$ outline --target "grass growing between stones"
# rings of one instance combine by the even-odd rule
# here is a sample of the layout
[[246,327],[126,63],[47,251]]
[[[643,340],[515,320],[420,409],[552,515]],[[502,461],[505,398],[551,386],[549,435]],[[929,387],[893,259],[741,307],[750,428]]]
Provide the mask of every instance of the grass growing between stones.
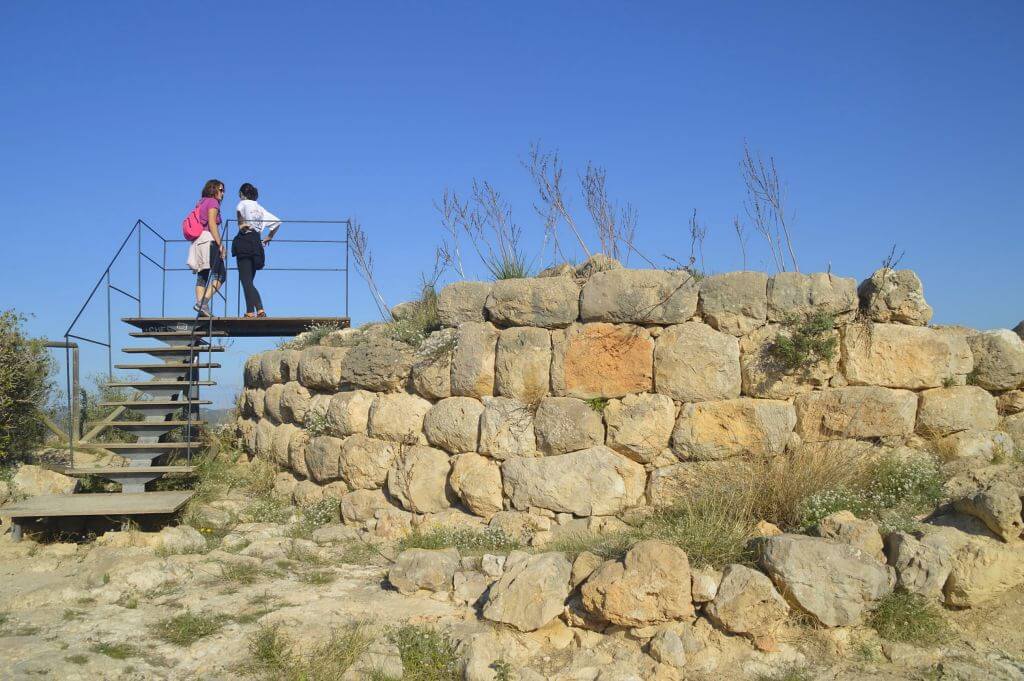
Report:
[[870,617],[869,623],[881,637],[894,642],[908,643],[921,646],[935,646],[947,641],[952,637],[952,632],[939,607],[927,599],[917,594],[902,592],[895,592],[882,599]]
[[353,541],[343,546],[340,556],[340,562],[345,564],[358,565],[379,565],[388,561],[382,554],[380,548],[373,543],[365,541]]
[[815,677],[806,669],[798,667],[790,667],[777,672],[765,674],[761,674],[757,677],[757,681],[811,681]]
[[0,637],[7,637],[30,636],[37,634],[41,631],[40,627],[33,625],[20,624],[14,621],[8,613],[0,613]]
[[491,553],[505,552],[522,548],[521,544],[498,529],[486,528],[482,530],[464,529],[456,529],[437,527],[423,532],[416,530],[399,542],[397,549],[400,552],[410,548],[435,549],[457,548],[462,555],[470,556]]
[[252,659],[243,671],[258,677],[275,681],[333,681],[342,677],[369,648],[373,639],[365,629],[357,625],[350,625],[333,633],[328,641],[314,648],[303,656],[292,652],[293,642],[275,626],[263,626],[250,638],[249,651]]
[[142,657],[143,653],[139,647],[126,643],[98,643],[91,647],[92,652],[104,655],[113,659],[122,660],[132,657]]
[[302,333],[290,340],[282,342],[278,345],[279,349],[301,350],[313,346],[320,345],[326,337],[340,328],[336,323],[322,323],[310,326],[308,330]]
[[818,312],[802,318],[789,318],[783,322],[783,330],[768,347],[768,355],[778,368],[786,372],[807,371],[820,361],[833,359],[839,339],[831,333],[835,327],[835,317],[826,313]]
[[198,614],[187,611],[181,614],[161,620],[152,627],[153,634],[162,641],[183,647],[188,647],[200,639],[213,634],[220,630],[226,618],[222,615],[204,614]]
[[458,669],[458,657],[454,644],[447,635],[430,628],[408,625],[392,631],[390,638],[399,648],[404,669],[403,681],[460,681],[462,677]]
[[432,333],[442,328],[437,305],[437,294],[433,285],[423,285],[419,300],[413,301],[407,310],[403,312],[401,319],[397,319],[386,324],[386,334],[392,338],[418,349]]
[[630,532],[597,534],[597,533],[567,532],[555,536],[553,540],[538,550],[560,552],[565,553],[570,560],[574,560],[580,553],[589,552],[606,559],[618,558],[624,555],[637,540],[636,536]]

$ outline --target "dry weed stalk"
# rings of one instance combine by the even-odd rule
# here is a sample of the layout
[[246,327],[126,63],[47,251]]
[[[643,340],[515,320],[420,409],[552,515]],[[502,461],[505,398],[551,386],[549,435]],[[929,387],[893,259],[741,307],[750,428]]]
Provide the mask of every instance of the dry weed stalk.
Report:
[[[520,247],[522,230],[512,219],[511,206],[489,182],[474,179],[469,200],[460,200],[458,196],[446,191],[439,207],[445,229],[456,238],[460,228],[469,238],[474,249],[493,277],[498,279],[528,276],[528,265]],[[453,240],[454,246],[444,243],[438,250],[439,257],[450,261],[457,256],[457,268],[463,276],[461,255],[458,251],[457,242]]]
[[534,208],[544,221],[545,240],[550,239],[557,256],[563,261],[568,262],[562,249],[558,236],[558,223],[563,219],[588,258],[592,255],[572,215],[566,205],[562,188],[563,167],[557,152],[542,152],[538,143],[532,143],[530,149],[528,163],[524,163],[537,187],[541,203]]
[[357,269],[366,282],[376,305],[383,319],[391,321],[390,307],[383,295],[375,279],[373,257],[368,241],[368,237],[358,221],[353,219],[349,227],[347,236],[352,254],[355,260]]
[[627,262],[635,237],[638,213],[632,205],[627,203],[621,210],[609,200],[606,187],[607,170],[588,162],[586,170],[581,179],[581,186],[587,208],[594,222],[603,254]]
[[744,206],[748,216],[752,221],[757,232],[761,234],[767,242],[775,265],[778,271],[786,271],[786,251],[794,271],[799,272],[786,215],[785,200],[785,189],[779,177],[774,157],[769,155],[767,163],[759,154],[752,154],[748,144],[744,144],[744,155],[740,165],[747,194]]
[[446,234],[436,252],[439,259],[444,263],[445,267],[450,267],[456,271],[461,279],[465,279],[465,273],[459,241],[459,225],[456,208],[457,198],[446,187],[440,203],[435,201],[435,207],[441,215],[442,228]]

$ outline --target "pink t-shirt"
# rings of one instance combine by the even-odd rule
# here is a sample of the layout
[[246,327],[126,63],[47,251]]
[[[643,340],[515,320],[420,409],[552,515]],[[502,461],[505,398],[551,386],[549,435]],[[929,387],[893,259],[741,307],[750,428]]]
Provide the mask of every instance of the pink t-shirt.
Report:
[[199,204],[199,215],[204,231],[211,231],[208,224],[209,218],[209,210],[213,208],[218,210],[216,221],[217,225],[221,224],[220,203],[216,198],[210,197],[203,197]]

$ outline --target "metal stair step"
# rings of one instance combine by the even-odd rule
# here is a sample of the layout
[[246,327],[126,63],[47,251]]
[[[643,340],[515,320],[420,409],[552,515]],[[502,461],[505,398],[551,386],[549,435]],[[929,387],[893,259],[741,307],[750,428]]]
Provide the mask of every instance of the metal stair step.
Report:
[[113,428],[120,427],[161,429],[160,428],[170,429],[175,427],[198,426],[206,425],[206,421],[200,420],[194,420],[190,422],[185,420],[175,420],[171,421],[115,421],[105,422],[99,421],[91,422],[87,422],[87,427],[93,427],[101,424]]
[[98,403],[101,407],[124,407],[128,409],[135,407],[166,407],[170,408],[179,407],[183,407],[191,405],[199,405],[199,406],[212,404],[212,401],[206,400],[128,400],[124,401],[111,401]]
[[193,354],[204,354],[208,352],[224,352],[226,348],[220,345],[205,346],[198,348],[187,345],[174,345],[161,347],[157,346],[151,347],[128,347],[122,348],[122,352],[129,353],[172,355],[179,354],[186,355]]
[[[177,450],[187,450],[190,443],[181,442],[128,443],[121,442],[96,442],[88,444],[112,451],[123,451],[127,452],[138,451],[146,451],[161,450],[165,452]],[[200,449],[204,446],[200,443],[192,443],[190,447],[194,450]]]
[[209,380],[196,381],[180,380],[164,380],[162,381],[118,381],[106,383],[106,386],[112,388],[144,388],[175,387],[202,386],[215,386],[216,382]]
[[162,370],[169,369],[214,369],[221,368],[221,364],[208,362],[200,363],[176,362],[166,362],[162,363],[119,364],[114,368],[128,370],[139,370],[144,371],[148,369],[158,369]]
[[157,338],[161,339],[174,338],[189,339],[187,338],[227,337],[227,331],[219,330],[210,331],[206,328],[198,329],[192,331],[184,330],[176,330],[170,331],[166,330],[156,331],[138,331],[130,332],[129,336],[140,338]]
[[186,474],[195,471],[195,466],[121,466],[119,467],[57,467],[55,471],[68,476],[77,477],[92,475],[102,476],[107,475],[129,475],[136,474],[140,475],[155,474]]

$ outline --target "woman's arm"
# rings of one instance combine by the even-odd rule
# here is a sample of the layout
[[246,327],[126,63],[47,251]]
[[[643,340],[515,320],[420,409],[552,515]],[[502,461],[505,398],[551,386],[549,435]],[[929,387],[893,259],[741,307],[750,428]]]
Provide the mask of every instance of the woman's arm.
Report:
[[263,240],[264,246],[269,245],[270,242],[276,234],[277,231],[280,226],[280,222],[271,228],[270,228],[268,236]]
[[217,223],[218,209],[216,208],[210,208],[208,212],[208,223],[212,237],[219,246],[223,258],[226,254],[226,250],[221,238],[219,227]]

